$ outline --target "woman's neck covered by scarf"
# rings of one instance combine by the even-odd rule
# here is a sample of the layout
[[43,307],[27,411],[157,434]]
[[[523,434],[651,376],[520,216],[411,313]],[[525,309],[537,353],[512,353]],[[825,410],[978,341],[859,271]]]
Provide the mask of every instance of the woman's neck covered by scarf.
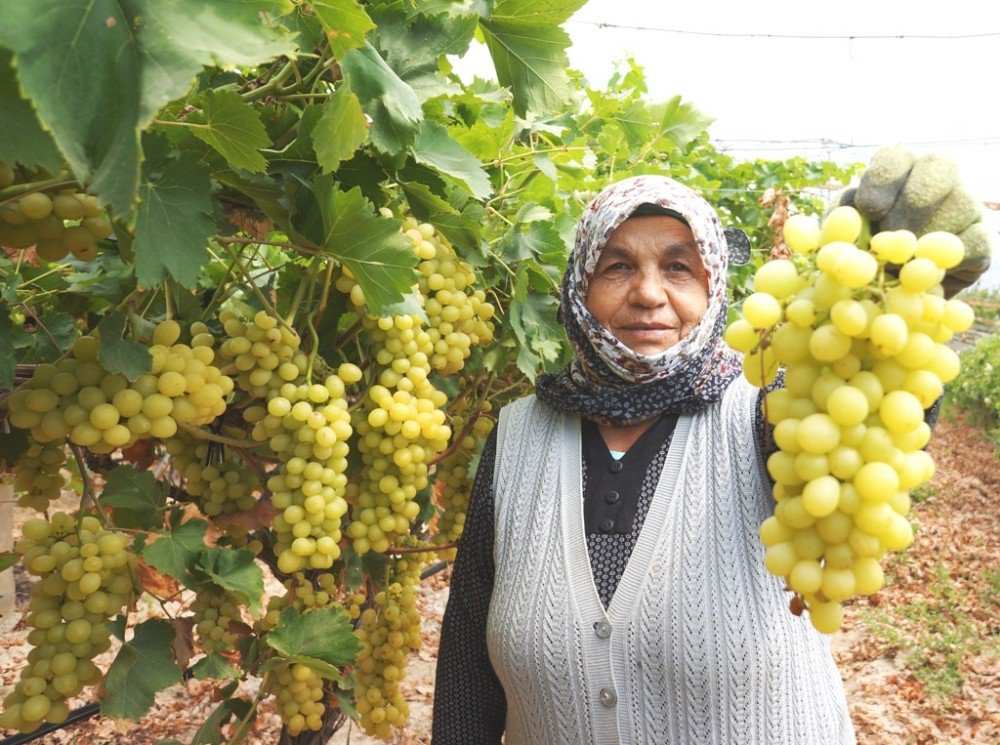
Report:
[[[694,191],[664,176],[638,176],[610,185],[589,203],[580,222],[562,285],[562,319],[575,352],[575,360],[564,371],[540,375],[535,392],[549,406],[609,426],[628,426],[665,413],[692,413],[721,398],[729,383],[741,372],[739,358],[723,341],[726,313],[726,288],[728,249],[721,224],[713,208]],[[621,342],[593,317],[586,305],[587,287],[609,236],[642,205],[651,205],[680,214],[691,229],[708,276],[708,307],[697,325],[679,342],[658,356],[639,355]]]

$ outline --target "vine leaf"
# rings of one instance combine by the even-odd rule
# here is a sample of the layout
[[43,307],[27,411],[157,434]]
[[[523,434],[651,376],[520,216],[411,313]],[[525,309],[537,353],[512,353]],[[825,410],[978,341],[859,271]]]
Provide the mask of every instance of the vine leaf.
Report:
[[466,150],[450,136],[447,128],[435,121],[424,120],[420,125],[410,150],[417,162],[431,167],[442,173],[457,179],[467,186],[477,198],[484,199],[492,195],[492,188],[488,177],[479,160]]
[[196,582],[191,573],[201,552],[205,547],[204,540],[208,524],[202,520],[190,520],[149,541],[143,550],[142,555],[146,562],[162,573],[177,580],[187,587],[193,588]]
[[136,257],[136,276],[140,285],[150,288],[161,284],[169,274],[185,287],[195,287],[202,266],[208,261],[207,240],[214,232],[208,168],[192,153],[184,153],[176,161],[166,162],[162,159],[148,160],[143,166],[143,182],[139,190],[141,203],[136,216],[136,234],[133,246]]
[[323,252],[342,262],[358,280],[364,293],[369,312],[380,316],[384,307],[401,302],[418,280],[414,267],[417,260],[411,240],[400,232],[401,221],[388,218],[376,217],[372,206],[362,195],[359,186],[344,193],[335,187],[332,177],[322,176],[314,180],[314,192],[319,204],[323,220]]
[[349,616],[340,608],[331,607],[303,613],[292,607],[286,607],[281,613],[276,628],[266,635],[267,644],[288,659],[305,665],[325,677],[340,677],[336,667],[352,663],[362,646],[353,632]]
[[192,668],[192,673],[196,679],[203,679],[210,678],[215,679],[240,678],[239,670],[234,666],[223,656],[215,652],[211,652],[194,664]]
[[244,103],[240,95],[234,91],[219,91],[208,89],[205,94],[203,107],[204,121],[192,128],[192,134],[214,148],[234,167],[253,172],[264,172],[268,164],[258,149],[270,146],[270,140],[257,112],[249,105]]
[[113,508],[113,521],[116,526],[125,528],[150,530],[159,527],[162,523],[161,513],[165,504],[165,495],[161,486],[155,479],[151,472],[140,472],[130,466],[120,466],[108,473],[104,488],[99,500],[102,506]]
[[168,621],[156,619],[144,622],[135,628],[133,639],[123,644],[104,679],[101,712],[105,716],[138,720],[152,707],[157,692],[182,681],[182,673],[169,653],[176,631]]
[[330,173],[336,170],[343,161],[349,159],[368,137],[368,126],[358,98],[350,89],[347,84],[341,84],[322,108],[322,113],[311,133],[315,154],[323,173]]
[[355,0],[313,0],[311,4],[313,11],[323,27],[331,50],[336,58],[341,59],[349,51],[364,44],[365,35],[376,26],[362,6]]
[[49,133],[43,129],[31,104],[21,96],[12,62],[12,57],[9,51],[0,48],[0,130],[4,135],[0,140],[0,159],[10,163],[17,162],[29,167],[40,167],[55,173],[61,164],[62,159]]
[[246,550],[235,550],[219,548],[202,549],[198,562],[199,568],[210,578],[213,583],[230,593],[240,602],[249,606],[255,614],[261,607],[261,597],[264,592],[263,576],[260,568],[255,561],[253,552]]
[[101,364],[108,372],[124,374],[131,382],[151,369],[152,358],[148,349],[140,343],[122,338],[127,322],[125,316],[119,313],[112,313],[102,318],[98,326],[100,338],[98,359]]
[[191,741],[191,745],[220,745],[228,740],[221,732],[221,728],[234,717],[239,720],[246,716],[251,706],[250,702],[241,698],[236,698],[225,700],[213,711],[199,728]]
[[668,139],[678,147],[685,147],[702,133],[715,120],[704,115],[690,103],[682,103],[681,98],[678,94],[666,102],[650,106],[651,114],[658,120],[658,127],[659,135]]
[[279,12],[283,4],[275,0],[200,0],[194,13],[190,4],[173,0],[95,0],[83,3],[42,0],[38,2],[6,4],[0,42],[14,52],[21,88],[36,107],[39,120],[50,133],[78,179],[86,183],[121,216],[131,216],[140,179],[141,144],[139,134],[163,105],[185,94],[202,66],[252,65],[294,51],[293,37],[278,24],[267,24],[262,16]]
[[512,89],[514,109],[518,115],[525,116],[528,112],[543,113],[554,111],[568,99],[570,91],[569,79],[566,72],[568,61],[565,50],[570,44],[570,38],[559,26],[584,4],[587,0],[498,0],[489,18],[480,19],[480,28],[494,63],[499,83]]
[[363,47],[353,50],[346,55],[341,63],[342,72],[351,79],[351,88],[358,96],[372,120],[370,135],[375,147],[388,154],[399,154],[412,142],[419,122],[424,118],[420,101],[413,89],[394,72],[371,44],[366,43]]
[[21,557],[21,555],[14,552],[0,552],[0,572],[2,572],[16,564]]

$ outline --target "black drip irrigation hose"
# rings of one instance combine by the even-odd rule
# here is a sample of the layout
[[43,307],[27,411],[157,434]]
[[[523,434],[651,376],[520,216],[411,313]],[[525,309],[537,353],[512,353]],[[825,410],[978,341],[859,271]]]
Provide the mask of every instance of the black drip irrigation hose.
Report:
[[[100,703],[93,702],[71,711],[64,722],[53,724],[47,724],[36,729],[29,733],[20,733],[0,740],[0,745],[25,745],[49,734],[71,726],[91,718],[100,712]],[[440,561],[430,565],[421,572],[420,579],[424,580],[448,567],[449,561]],[[190,679],[193,675],[192,668],[188,668],[183,675],[184,680]]]

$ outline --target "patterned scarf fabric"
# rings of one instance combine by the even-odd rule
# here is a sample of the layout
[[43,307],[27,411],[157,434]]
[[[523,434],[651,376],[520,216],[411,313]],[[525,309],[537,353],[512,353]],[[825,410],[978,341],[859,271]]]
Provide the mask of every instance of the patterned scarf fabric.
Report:
[[[720,220],[710,205],[696,193],[667,177],[646,175],[630,178],[609,186],[589,203],[580,222],[562,286],[561,315],[576,357],[565,371],[540,375],[536,387],[537,396],[549,406],[605,425],[628,426],[664,413],[691,413],[721,398],[728,385],[741,371],[739,358],[722,340],[726,317],[726,284],[729,250]],[[658,356],[647,356],[634,352],[605,329],[585,307],[588,284],[609,236],[643,204],[680,214],[690,227],[707,271],[709,304],[703,317],[684,339]]]

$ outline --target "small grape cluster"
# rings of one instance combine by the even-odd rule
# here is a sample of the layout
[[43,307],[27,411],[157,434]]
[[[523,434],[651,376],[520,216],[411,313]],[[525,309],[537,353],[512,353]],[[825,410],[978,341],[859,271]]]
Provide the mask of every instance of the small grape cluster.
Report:
[[265,400],[285,383],[298,383],[302,381],[307,365],[307,358],[299,349],[301,339],[295,331],[279,323],[275,317],[262,310],[256,313],[252,319],[245,319],[236,308],[227,308],[221,312],[219,317],[228,338],[224,341],[219,350],[220,360],[235,365],[238,387],[255,398]]
[[240,636],[232,629],[232,625],[242,623],[239,601],[232,598],[226,591],[210,586],[205,586],[198,589],[191,606],[195,629],[202,647],[207,653],[219,649],[231,649]]
[[269,631],[276,628],[281,611],[288,606],[303,612],[327,607],[339,597],[336,575],[327,572],[321,573],[312,581],[302,572],[296,572],[294,576],[283,582],[286,592],[284,596],[273,596],[269,599],[266,611],[258,626],[261,631]]
[[[764,404],[778,450],[768,458],[767,468],[774,481],[775,513],[761,526],[766,568],[805,600],[813,626],[827,634],[840,628],[843,602],[854,595],[876,593],[885,581],[879,560],[887,551],[905,549],[914,538],[908,515],[911,490],[931,479],[935,463],[924,449],[931,434],[924,415],[959,371],[958,357],[945,343],[973,322],[972,310],[959,300],[943,300],[941,283],[946,270],[963,259],[962,241],[948,232],[932,232],[918,238],[906,230],[879,232],[864,246],[862,219],[852,207],[838,207],[820,225],[805,216],[792,216],[784,226],[784,238],[804,266],[802,272],[791,259],[763,264],[754,278],[755,292],[743,303],[742,316],[725,331],[728,344],[743,353],[746,378],[758,386],[772,382],[780,365],[786,368],[784,387],[767,393]],[[887,275],[886,264],[899,265],[898,280]]]
[[279,714],[290,736],[296,736],[307,730],[318,731],[322,729],[322,718],[326,708],[322,677],[307,666],[297,663],[290,663],[269,674],[269,682],[277,700]]
[[283,512],[273,520],[279,569],[289,575],[305,568],[326,569],[340,556],[341,518],[349,508],[345,498],[348,440],[353,433],[346,397],[346,385],[361,379],[361,371],[354,365],[346,363],[321,384],[284,383],[270,394],[266,409],[245,412],[254,424],[252,435],[256,441],[266,442],[282,461],[279,472],[268,480],[272,504]]
[[419,583],[421,570],[433,557],[432,553],[419,552],[405,555],[392,563],[388,581],[375,596],[375,605],[360,612],[359,627],[355,632],[363,646],[356,659],[353,677],[356,695],[356,706],[362,728],[370,735],[385,739],[391,736],[393,727],[403,727],[409,715],[409,707],[400,690],[400,684],[405,675],[408,653],[421,647],[420,615],[416,607],[416,588]]
[[[35,245],[37,256],[47,261],[58,261],[71,254],[80,261],[93,261],[97,256],[97,241],[110,236],[114,230],[95,197],[79,193],[71,188],[53,195],[43,192],[32,192],[0,205],[0,245],[21,250]],[[7,164],[0,162],[0,188],[4,188],[5,175],[11,175],[10,182],[14,183],[13,172]]]
[[63,722],[69,713],[66,700],[100,679],[101,673],[91,659],[110,647],[108,621],[130,602],[134,589],[127,535],[104,529],[96,517],[87,516],[79,519],[59,511],[49,520],[38,518],[26,521],[22,528],[23,537],[15,546],[28,572],[40,578],[32,588],[27,624],[31,629],[27,638],[32,647],[15,689],[5,698],[0,727],[30,732],[44,721],[55,723]]
[[198,440],[182,433],[164,441],[165,449],[172,459],[173,467],[184,480],[185,491],[190,495],[203,513],[209,517],[252,509],[255,502],[254,492],[259,488],[259,482],[254,470],[238,456],[228,455],[221,444]]
[[60,441],[65,438],[96,453],[105,453],[134,444],[137,440],[149,437],[166,439],[175,435],[179,424],[198,425],[209,423],[226,410],[225,397],[233,390],[233,381],[213,365],[214,353],[210,345],[190,347],[177,342],[181,329],[177,321],[167,320],[155,327],[151,351],[152,369],[130,383],[124,375],[108,373],[98,361],[99,340],[92,336],[81,337],[74,342],[71,354],[55,363],[38,365],[26,386],[12,394],[9,403],[11,424],[29,430],[37,442]]
[[[471,429],[460,441],[457,448],[435,466],[435,492],[438,504],[442,510],[438,517],[437,530],[433,538],[435,544],[455,543],[462,535],[472,487],[474,474],[469,465],[481,444],[492,430],[495,422],[486,415],[493,409],[489,403],[484,401],[479,410],[484,414],[474,421]],[[464,398],[460,408],[451,414],[452,427],[462,432],[466,425],[466,418],[474,413],[470,411],[469,398]],[[456,549],[440,553],[441,559],[455,559]]]
[[59,498],[62,489],[67,481],[60,469],[66,464],[66,452],[62,444],[57,442],[49,442],[45,443],[31,442],[14,467],[15,477],[13,483],[14,491],[19,494],[17,502],[19,506],[34,509],[40,512],[46,512],[51,502]]

